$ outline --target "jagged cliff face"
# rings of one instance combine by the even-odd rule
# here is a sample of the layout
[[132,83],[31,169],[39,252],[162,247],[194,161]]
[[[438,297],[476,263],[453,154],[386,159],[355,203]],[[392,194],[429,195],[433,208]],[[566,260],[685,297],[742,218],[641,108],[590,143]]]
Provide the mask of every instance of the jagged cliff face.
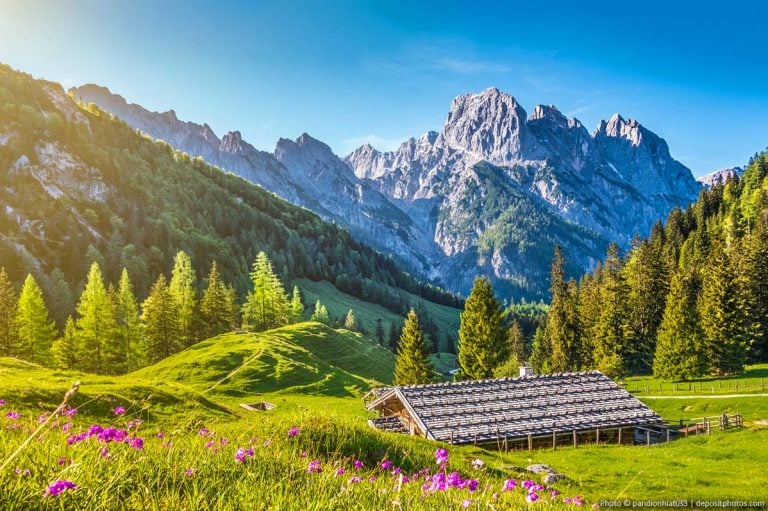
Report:
[[727,180],[734,177],[740,177],[743,175],[744,169],[740,167],[733,167],[731,168],[727,168],[714,171],[702,176],[698,177],[697,181],[702,184],[705,188],[709,189],[713,186],[726,183]]
[[563,245],[574,272],[591,267],[612,239],[627,247],[634,233],[647,234],[652,224],[676,205],[685,205],[695,199],[700,188],[688,169],[671,157],[666,142],[634,121],[615,115],[590,134],[577,119],[569,119],[552,106],[536,106],[530,117],[513,97],[494,88],[454,99],[442,130],[407,140],[393,152],[381,152],[366,144],[341,160],[324,144],[305,134],[295,140],[280,139],[273,154],[257,150],[232,131],[219,140],[208,126],[179,121],[173,112],[153,113],[93,85],[73,90],[84,101],[93,102],[149,135],[166,140],[175,147],[242,176],[349,229],[355,237],[393,255],[410,269],[457,291],[467,292],[476,273],[491,275],[502,294],[513,296],[541,297],[547,292],[549,260],[555,244]]

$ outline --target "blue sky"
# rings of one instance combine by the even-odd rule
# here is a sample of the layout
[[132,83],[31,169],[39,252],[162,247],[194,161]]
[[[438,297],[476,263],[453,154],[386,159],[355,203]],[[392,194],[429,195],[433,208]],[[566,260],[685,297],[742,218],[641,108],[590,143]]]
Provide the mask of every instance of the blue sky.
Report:
[[329,144],[340,155],[367,141],[382,149],[390,149],[408,137],[441,128],[453,96],[494,86],[513,94],[529,113],[537,103],[554,104],[566,114],[578,117],[590,130],[615,112],[634,118],[668,140],[673,155],[698,174],[741,163],[768,145],[768,71],[764,53],[768,45],[768,7],[756,1],[721,3],[663,1],[560,1],[490,2],[348,1],[188,2],[112,1],[0,0],[0,60],[24,71],[68,85],[99,83],[150,109],[164,111],[173,108],[182,119],[209,123],[219,135],[236,128],[256,147],[270,151],[279,137],[295,138],[305,131]]

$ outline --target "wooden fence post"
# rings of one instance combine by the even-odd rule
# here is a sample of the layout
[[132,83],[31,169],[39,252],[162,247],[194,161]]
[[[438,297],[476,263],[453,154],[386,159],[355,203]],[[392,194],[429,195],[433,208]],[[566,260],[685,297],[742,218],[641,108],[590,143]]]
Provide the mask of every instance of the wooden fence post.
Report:
[[552,446],[553,450],[556,450],[556,433],[554,429],[553,428],[552,437]]
[[711,430],[710,421],[709,419],[704,419],[706,420],[707,430],[707,435],[709,435],[711,434]]
[[669,443],[670,441],[670,430],[668,429],[666,429],[666,443]]
[[573,431],[573,446],[576,447],[577,445],[577,433],[575,429]]
[[648,430],[646,430],[646,435],[647,447],[650,447],[650,431]]
[[530,433],[528,436],[528,450],[531,451],[532,451],[532,436]]
[[596,428],[596,445],[599,445],[600,441],[600,432],[599,428]]
[[618,444],[621,445],[622,443],[622,429],[624,429],[620,427],[618,430]]

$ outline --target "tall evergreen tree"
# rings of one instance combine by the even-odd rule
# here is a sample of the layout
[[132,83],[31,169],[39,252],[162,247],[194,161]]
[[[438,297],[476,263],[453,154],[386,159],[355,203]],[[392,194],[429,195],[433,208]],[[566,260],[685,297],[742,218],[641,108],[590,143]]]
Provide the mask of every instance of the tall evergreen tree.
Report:
[[67,319],[71,314],[74,307],[74,298],[70,287],[65,278],[64,272],[60,268],[55,268],[43,283],[44,292],[48,298],[49,308],[54,319],[59,327],[63,327]]
[[432,382],[434,378],[434,368],[428,359],[429,349],[420,326],[418,316],[412,308],[405,321],[399,344],[395,361],[394,384],[399,385],[422,384]]
[[116,318],[114,305],[109,296],[103,282],[101,270],[97,262],[93,262],[90,268],[85,286],[76,309],[79,317],[76,321],[77,338],[80,349],[89,356],[80,357],[81,369],[85,371],[97,373],[118,373],[118,368],[107,367],[107,357],[105,352],[110,350],[106,345],[114,342],[116,331]]
[[202,328],[202,338],[212,337],[233,330],[235,326],[236,305],[232,294],[227,286],[221,279],[216,261],[213,261],[208,277],[208,283],[200,302],[200,321]]
[[623,375],[626,369],[623,356],[625,348],[624,337],[624,326],[626,322],[626,298],[628,293],[626,283],[621,271],[622,266],[618,246],[612,243],[609,247],[602,273],[600,311],[595,331],[593,359],[596,367],[605,374],[613,377]]
[[311,317],[311,321],[315,321],[329,325],[330,323],[330,317],[328,312],[325,306],[318,299],[315,305],[314,311]]
[[197,293],[196,288],[196,277],[190,257],[184,251],[180,251],[175,255],[169,289],[177,311],[180,340],[185,347],[198,342],[199,336],[195,330],[196,322]]
[[503,310],[500,303],[494,294],[490,280],[485,277],[477,277],[474,281],[472,290],[465,303],[465,308],[460,317],[458,356],[457,360],[463,378],[480,379],[492,377],[494,369],[506,360],[507,356],[506,334],[502,316]]
[[706,368],[706,362],[702,335],[697,308],[697,294],[700,286],[698,277],[695,271],[682,270],[674,273],[661,324],[658,329],[658,340],[656,346],[653,365],[653,373],[655,377],[670,380],[688,380],[701,376]]
[[264,252],[260,252],[255,260],[251,274],[253,286],[253,291],[249,293],[243,306],[243,319],[257,331],[261,331],[281,326],[287,324],[289,320],[289,303],[280,279],[274,271],[270,260]]
[[132,371],[144,366],[146,362],[146,348],[143,335],[143,326],[141,322],[138,302],[134,294],[133,285],[129,276],[127,269],[123,269],[120,278],[115,298],[115,308],[117,327],[117,337],[121,352],[117,352],[117,357],[124,360],[124,371]]
[[398,345],[400,337],[401,330],[395,322],[391,322],[389,332],[389,347],[392,352],[397,353]]
[[57,368],[64,369],[74,369],[80,366],[79,359],[82,356],[87,356],[87,354],[81,354],[79,350],[75,321],[70,315],[66,321],[62,337],[54,342],[51,349],[54,363]]
[[508,351],[510,356],[514,356],[517,361],[521,363],[527,360],[527,351],[525,343],[525,338],[522,329],[518,320],[514,319],[507,330],[507,335]]
[[551,351],[549,343],[546,338],[545,331],[543,327],[538,327],[535,332],[532,340],[531,355],[529,362],[530,366],[534,369],[537,374],[546,374],[552,372],[551,365]]
[[631,256],[624,269],[628,292],[626,307],[625,342],[626,364],[628,371],[634,374],[647,374],[653,363],[657,331],[664,315],[666,297],[669,291],[669,277],[663,254],[663,245],[659,242],[644,241],[636,244]]
[[149,363],[155,363],[178,351],[183,347],[180,336],[180,328],[177,313],[177,306],[168,286],[165,276],[161,274],[152,287],[149,295],[142,305],[142,317],[145,327],[145,334]]
[[713,248],[704,270],[704,278],[698,306],[711,373],[717,375],[735,374],[743,371],[746,358],[746,308],[743,297],[738,285],[732,262],[720,245],[716,244]]
[[347,314],[344,321],[344,328],[351,331],[359,331],[358,321],[354,312],[351,308]]
[[0,356],[15,356],[19,354],[19,349],[18,326],[16,322],[16,317],[18,305],[18,298],[14,288],[4,268],[0,268]]
[[29,274],[22,287],[19,297],[16,318],[20,350],[18,356],[26,360],[40,364],[46,364],[50,362],[50,350],[56,334],[55,322],[51,319],[43,298],[42,292],[34,278]]
[[383,346],[385,342],[385,332],[383,327],[383,323],[381,318],[377,318],[376,322],[375,333],[375,337],[378,344]]
[[551,292],[552,296],[545,333],[546,339],[551,349],[551,370],[559,372],[571,371],[579,369],[581,365],[580,330],[578,319],[578,301],[575,283],[566,283],[564,266],[565,262],[560,245],[556,247],[551,269]]
[[299,288],[298,286],[294,286],[291,299],[290,306],[290,323],[296,323],[302,321],[303,316],[305,311]]
[[768,361],[768,210],[766,210],[758,217],[755,227],[745,243],[745,253],[742,259],[741,274],[748,316],[748,330],[750,337],[750,362]]

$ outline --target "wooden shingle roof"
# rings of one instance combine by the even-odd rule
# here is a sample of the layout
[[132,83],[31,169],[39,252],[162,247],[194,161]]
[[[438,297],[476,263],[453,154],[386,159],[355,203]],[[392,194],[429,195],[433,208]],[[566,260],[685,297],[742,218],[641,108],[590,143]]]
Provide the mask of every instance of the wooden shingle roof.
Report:
[[661,422],[660,416],[599,371],[557,374],[473,381],[393,387],[367,406],[371,411],[388,399],[397,397],[425,428],[427,437],[436,440],[456,443],[489,442],[505,438],[509,439],[591,429],[651,424]]

